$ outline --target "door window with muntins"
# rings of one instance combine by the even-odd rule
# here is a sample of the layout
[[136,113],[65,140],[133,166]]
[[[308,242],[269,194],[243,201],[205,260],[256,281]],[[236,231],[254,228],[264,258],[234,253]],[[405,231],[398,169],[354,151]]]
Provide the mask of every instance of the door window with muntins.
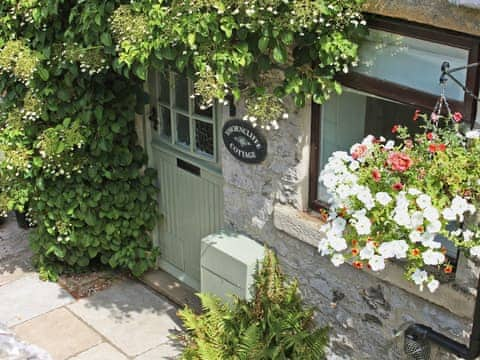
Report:
[[218,159],[217,148],[217,116],[215,106],[206,108],[202,106],[198,98],[193,98],[193,84],[189,79],[179,74],[170,73],[168,74],[156,74],[155,81],[158,105],[158,122],[155,127],[154,131],[157,137],[161,142],[176,147],[174,148],[190,155],[212,163],[217,163]]

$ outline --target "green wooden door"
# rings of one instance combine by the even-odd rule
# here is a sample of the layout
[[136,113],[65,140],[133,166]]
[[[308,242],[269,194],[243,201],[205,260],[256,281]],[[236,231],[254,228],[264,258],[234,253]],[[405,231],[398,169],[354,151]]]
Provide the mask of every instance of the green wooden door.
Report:
[[158,169],[159,203],[160,218],[154,238],[160,249],[161,253],[158,263],[160,267],[196,289],[200,289],[200,246],[202,238],[223,228],[223,181],[218,150],[219,115],[217,108],[203,109],[188,95],[192,93],[192,84],[185,78],[172,74],[166,78],[153,73],[149,78],[150,107],[145,126],[151,165]]

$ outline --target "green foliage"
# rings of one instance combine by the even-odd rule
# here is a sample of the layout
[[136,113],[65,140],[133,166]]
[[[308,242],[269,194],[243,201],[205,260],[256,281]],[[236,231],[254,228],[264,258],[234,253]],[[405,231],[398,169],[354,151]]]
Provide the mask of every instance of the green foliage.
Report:
[[108,20],[122,1],[87,1],[67,2],[60,0],[35,1],[31,0],[5,0],[0,3],[0,93],[4,98],[0,105],[0,150],[5,154],[0,163],[0,210],[28,210],[38,224],[31,237],[35,260],[43,277],[54,279],[63,271],[83,269],[93,262],[128,269],[138,276],[153,265],[157,254],[150,237],[156,218],[156,190],[153,184],[156,174],[151,170],[144,170],[146,158],[137,141],[134,129],[135,108],[143,106],[142,82],[137,77],[127,78],[111,68],[117,60],[114,46],[110,36]]
[[249,108],[248,118],[256,119],[261,127],[273,126],[286,110],[263,113],[263,104],[269,102],[276,107],[279,100],[290,94],[297,106],[302,107],[312,99],[320,104],[327,99],[332,91],[340,89],[333,77],[339,72],[347,72],[357,59],[357,46],[354,42],[362,32],[364,22],[360,13],[361,0],[334,0],[316,1],[294,0],[252,0],[240,2],[232,0],[218,0],[212,1],[198,0],[157,2],[149,0],[137,0],[116,10],[111,19],[111,29],[119,51],[120,62],[127,65],[138,76],[143,77],[147,66],[152,63],[162,70],[185,72],[195,80],[195,95],[200,97],[205,105],[212,105],[215,100],[225,101],[230,96],[247,98],[253,105]]
[[296,281],[288,282],[281,270],[273,252],[267,249],[262,265],[257,268],[253,290],[253,298],[248,301],[234,299],[233,306],[223,303],[219,298],[206,294],[198,294],[202,302],[203,312],[200,316],[187,307],[179,313],[188,332],[185,338],[186,348],[183,354],[183,359],[189,360],[200,359],[209,360],[218,359],[241,360],[281,359],[316,360],[324,358],[324,348],[328,340],[327,329],[316,329],[313,323],[313,309],[304,309]]

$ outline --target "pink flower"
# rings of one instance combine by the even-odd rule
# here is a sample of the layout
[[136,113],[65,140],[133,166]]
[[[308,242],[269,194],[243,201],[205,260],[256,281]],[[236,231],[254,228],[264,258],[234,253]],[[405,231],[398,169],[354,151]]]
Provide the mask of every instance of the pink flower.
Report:
[[437,123],[439,119],[439,115],[433,112],[431,114],[431,121],[436,123],[436,121]]
[[432,140],[434,138],[434,134],[431,132],[430,132],[426,134],[426,136],[428,140]]
[[387,160],[387,164],[395,171],[403,172],[407,170],[412,166],[413,162],[411,158],[407,155],[403,153],[399,152],[393,152],[391,153],[390,153]]
[[363,144],[359,144],[355,146],[354,147],[351,151],[352,158],[356,160],[364,156],[367,152],[368,148],[366,145]]
[[462,121],[463,119],[463,115],[459,112],[455,112],[452,117],[455,122],[458,123]]
[[404,186],[401,182],[398,182],[394,184],[393,183],[392,188],[395,190],[400,191],[402,190]]
[[375,182],[379,182],[381,178],[381,174],[379,170],[378,169],[374,169],[373,171],[372,169],[372,175],[373,179]]
[[416,110],[413,117],[413,121],[417,121],[421,114],[421,111],[420,110]]
[[392,128],[391,132],[394,133],[396,133],[398,130],[400,126],[398,125],[394,125]]

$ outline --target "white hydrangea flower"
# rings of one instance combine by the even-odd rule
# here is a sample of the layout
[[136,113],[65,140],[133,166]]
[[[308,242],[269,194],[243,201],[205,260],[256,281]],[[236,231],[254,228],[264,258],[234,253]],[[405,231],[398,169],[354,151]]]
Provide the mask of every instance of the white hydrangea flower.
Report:
[[331,259],[332,264],[337,267],[344,263],[345,261],[345,259],[343,255],[339,254],[334,254]]
[[373,255],[369,260],[368,264],[369,264],[372,271],[380,271],[384,269],[385,267],[385,262],[383,257],[378,255]]
[[445,257],[443,253],[429,249],[427,251],[423,252],[422,257],[425,264],[430,265],[438,265],[442,264],[445,260]]

